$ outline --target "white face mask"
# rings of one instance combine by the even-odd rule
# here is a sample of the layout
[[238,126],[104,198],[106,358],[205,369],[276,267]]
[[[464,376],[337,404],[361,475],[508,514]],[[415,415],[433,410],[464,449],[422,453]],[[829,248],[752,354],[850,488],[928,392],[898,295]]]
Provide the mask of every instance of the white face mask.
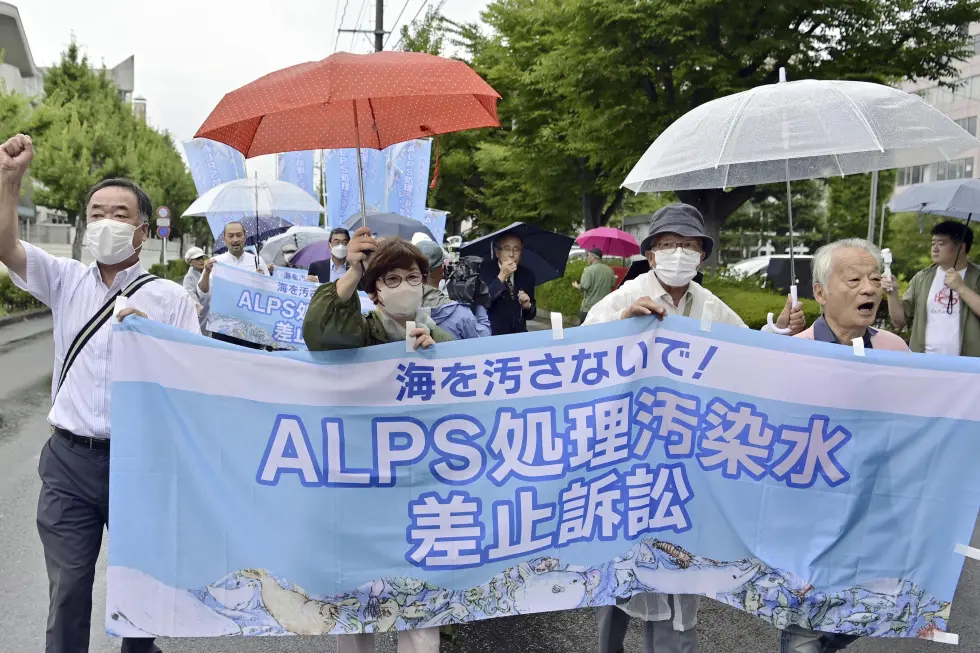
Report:
[[407,281],[403,281],[398,287],[392,289],[383,284],[378,292],[380,301],[387,313],[393,317],[409,318],[415,316],[421,304],[423,291],[422,284],[412,287]]
[[691,282],[697,274],[697,268],[701,261],[701,254],[687,251],[679,247],[670,253],[655,251],[655,273],[662,283],[672,287],[682,287]]
[[333,257],[339,260],[346,259],[348,253],[348,249],[347,245],[336,245],[331,248],[331,253]]
[[136,252],[133,243],[133,237],[137,228],[133,225],[115,220],[105,218],[90,223],[86,226],[85,243],[87,249],[98,262],[108,265],[120,263],[132,257]]

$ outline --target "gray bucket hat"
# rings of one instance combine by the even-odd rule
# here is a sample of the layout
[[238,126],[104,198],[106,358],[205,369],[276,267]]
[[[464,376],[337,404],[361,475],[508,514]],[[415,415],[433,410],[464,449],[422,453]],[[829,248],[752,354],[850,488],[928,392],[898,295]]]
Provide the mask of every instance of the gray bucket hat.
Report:
[[714,246],[714,241],[706,232],[703,218],[699,211],[693,206],[681,203],[674,203],[660,209],[653,215],[649,228],[648,235],[641,244],[641,252],[645,252],[651,249],[655,237],[664,233],[672,233],[687,237],[696,237],[701,238],[705,257],[710,256]]
[[442,247],[433,241],[428,239],[420,241],[416,246],[428,260],[430,270],[435,270],[443,265],[446,257],[446,254]]

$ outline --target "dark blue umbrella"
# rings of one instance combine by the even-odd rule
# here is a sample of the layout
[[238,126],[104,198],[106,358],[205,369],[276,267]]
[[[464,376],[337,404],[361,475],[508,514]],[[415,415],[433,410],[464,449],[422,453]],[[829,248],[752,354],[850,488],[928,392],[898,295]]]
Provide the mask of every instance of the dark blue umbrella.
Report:
[[[227,250],[223,238],[223,225],[229,222],[240,222],[244,227],[247,239],[246,244],[254,246],[274,236],[285,232],[294,225],[278,217],[264,217],[247,216],[240,218],[229,218],[222,222],[222,230],[217,231],[214,251],[217,255]],[[213,218],[209,216],[209,225]]]
[[531,224],[517,222],[503,229],[468,243],[460,249],[461,256],[476,256],[486,259],[494,257],[493,244],[505,235],[515,235],[523,241],[523,250],[520,265],[529,269],[534,273],[536,286],[563,276],[567,264],[569,253],[575,242],[573,238],[543,229]]
[[[366,226],[370,228],[375,235],[388,238],[399,237],[409,241],[417,233],[421,232],[427,235],[430,239],[434,239],[432,232],[421,222],[395,213],[366,213]],[[362,215],[358,213],[347,220],[343,227],[352,233],[362,226]]]

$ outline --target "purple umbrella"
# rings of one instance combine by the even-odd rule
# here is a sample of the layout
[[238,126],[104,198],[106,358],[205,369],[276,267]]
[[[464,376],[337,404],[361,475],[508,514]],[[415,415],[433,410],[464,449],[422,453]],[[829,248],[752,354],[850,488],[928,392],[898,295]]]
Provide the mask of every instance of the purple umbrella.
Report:
[[331,257],[331,246],[329,241],[319,241],[306,246],[298,251],[291,260],[290,263],[296,267],[309,269],[310,265],[315,262],[327,259]]

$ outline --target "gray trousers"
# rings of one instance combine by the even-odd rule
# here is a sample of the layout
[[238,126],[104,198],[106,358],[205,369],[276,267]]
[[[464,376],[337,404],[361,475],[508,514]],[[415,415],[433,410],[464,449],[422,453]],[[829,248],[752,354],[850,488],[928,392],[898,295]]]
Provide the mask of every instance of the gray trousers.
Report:
[[[39,463],[39,475],[42,482],[37,511],[37,526],[44,552],[49,584],[49,609],[45,653],[87,653],[89,649],[95,570],[101,546],[103,530],[108,526],[109,484],[109,453],[90,449],[56,434],[43,446]],[[153,639],[123,639],[122,653],[160,653]]]
[[[697,653],[697,628],[682,632],[674,630],[671,619],[662,621],[644,621],[644,653]],[[630,621],[630,615],[616,606],[605,606],[597,608],[596,614],[599,640],[598,653],[622,653]]]

